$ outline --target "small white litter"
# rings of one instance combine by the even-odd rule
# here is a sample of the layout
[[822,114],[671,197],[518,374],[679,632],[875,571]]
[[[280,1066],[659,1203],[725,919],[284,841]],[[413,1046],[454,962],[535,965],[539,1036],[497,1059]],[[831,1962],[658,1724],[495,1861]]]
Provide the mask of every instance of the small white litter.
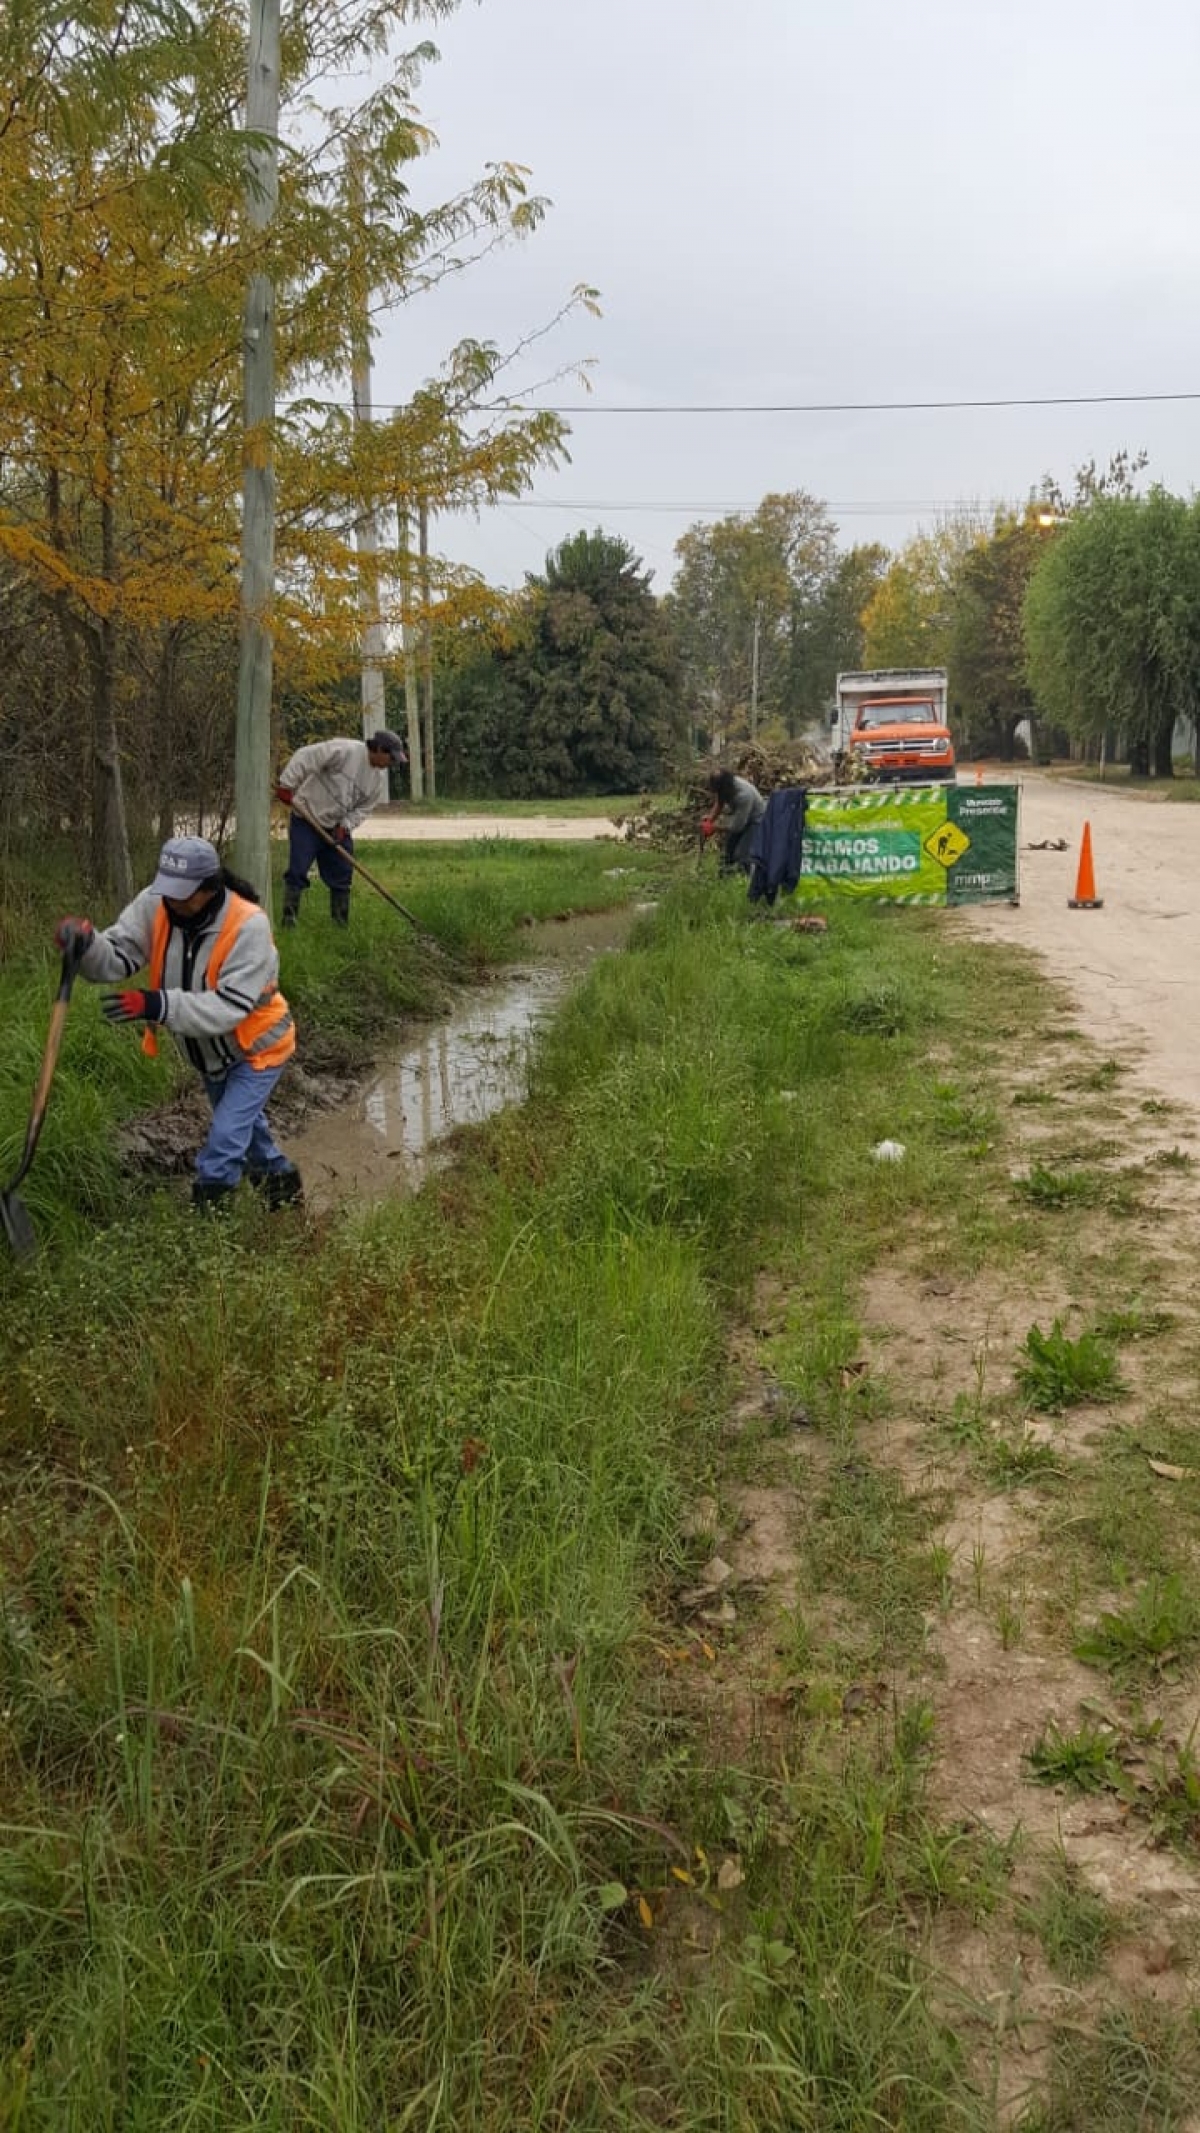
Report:
[[902,1161],[906,1152],[905,1144],[889,1139],[885,1139],[874,1145],[871,1151],[873,1159],[878,1162],[896,1163]]

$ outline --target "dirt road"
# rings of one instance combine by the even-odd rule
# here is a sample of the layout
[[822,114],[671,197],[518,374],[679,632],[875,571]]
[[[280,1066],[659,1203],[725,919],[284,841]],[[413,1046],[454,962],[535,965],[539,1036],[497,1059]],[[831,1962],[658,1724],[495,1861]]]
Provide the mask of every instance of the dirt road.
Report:
[[[1063,782],[1032,773],[1021,777],[1021,906],[992,906],[970,913],[965,922],[977,937],[1016,942],[1039,952],[1048,971],[1073,997],[1078,1023],[1102,1050],[1135,1047],[1135,1077],[1148,1091],[1190,1102],[1200,1090],[1200,972],[1196,967],[1195,934],[1200,921],[1200,809],[1096,786]],[[1071,911],[1084,821],[1091,823],[1098,911]],[[1029,850],[1028,845],[1061,836],[1069,840],[1066,852]]]

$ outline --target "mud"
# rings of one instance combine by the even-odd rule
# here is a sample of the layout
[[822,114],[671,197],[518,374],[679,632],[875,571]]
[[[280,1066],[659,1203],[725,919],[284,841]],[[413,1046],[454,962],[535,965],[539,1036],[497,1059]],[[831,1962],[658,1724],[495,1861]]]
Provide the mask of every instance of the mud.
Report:
[[303,1172],[307,1203],[317,1212],[351,1200],[365,1206],[417,1187],[445,1155],[445,1142],[458,1127],[477,1123],[525,1095],[530,1038],[565,993],[570,977],[561,965],[531,970],[467,1004],[388,1055],[353,1101],[314,1118],[304,1130],[285,1139],[286,1150]]
[[347,1203],[373,1205],[400,1192],[417,1190],[427,1175],[447,1160],[453,1135],[462,1127],[476,1124],[525,1096],[532,1039],[595,956],[621,948],[636,914],[624,908],[526,925],[530,964],[466,999],[448,1018],[424,1028],[385,1055],[352,1100],[315,1116],[300,1131],[280,1138],[304,1177],[307,1203],[317,1213]]

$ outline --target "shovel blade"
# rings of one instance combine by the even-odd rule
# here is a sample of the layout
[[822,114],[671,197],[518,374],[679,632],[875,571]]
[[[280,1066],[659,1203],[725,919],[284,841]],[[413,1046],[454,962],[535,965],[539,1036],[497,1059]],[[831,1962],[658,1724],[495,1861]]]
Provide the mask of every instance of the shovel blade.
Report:
[[0,1226],[10,1249],[17,1258],[29,1258],[37,1249],[37,1238],[29,1213],[20,1197],[14,1192],[0,1193]]

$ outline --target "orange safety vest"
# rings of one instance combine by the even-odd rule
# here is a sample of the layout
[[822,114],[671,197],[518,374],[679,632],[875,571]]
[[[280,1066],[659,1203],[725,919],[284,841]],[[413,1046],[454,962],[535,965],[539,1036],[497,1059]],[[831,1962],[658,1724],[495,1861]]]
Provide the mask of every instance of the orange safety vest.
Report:
[[[295,1031],[287,1001],[277,986],[260,997],[258,1004],[235,1026],[232,1033],[254,1069],[261,1070],[282,1065],[295,1053]],[[205,989],[216,989],[223,964],[241,928],[260,908],[232,891],[204,973]],[[162,903],[154,919],[148,968],[151,989],[161,990],[171,923]],[[157,1026],[150,1025],[143,1034],[142,1051],[149,1057],[158,1056]],[[263,1042],[273,1029],[283,1027],[276,1043]]]

